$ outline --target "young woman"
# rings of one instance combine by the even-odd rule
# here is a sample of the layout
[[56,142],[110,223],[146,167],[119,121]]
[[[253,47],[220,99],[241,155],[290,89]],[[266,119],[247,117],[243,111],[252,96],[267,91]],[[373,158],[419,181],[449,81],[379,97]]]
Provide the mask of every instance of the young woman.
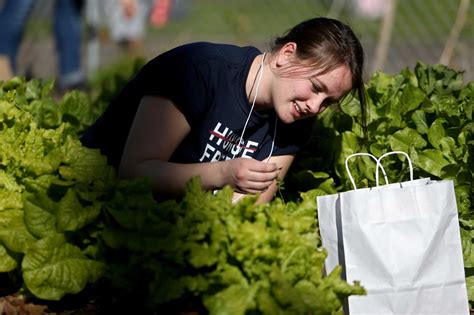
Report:
[[337,20],[325,18],[314,18],[298,24],[283,36],[276,39],[271,51],[262,53],[257,48],[199,42],[178,47],[160,55],[146,64],[134,79],[130,81],[98,120],[82,138],[84,145],[99,149],[118,170],[119,176],[126,178],[145,176],[151,178],[155,192],[160,196],[175,197],[183,193],[187,181],[194,176],[199,176],[204,189],[215,190],[230,184],[235,190],[235,201],[245,194],[259,194],[258,203],[272,200],[277,188],[276,180],[285,176],[298,150],[307,140],[311,132],[312,119],[307,119],[318,114],[353,90],[358,91],[364,113],[364,98],[362,74],[364,59],[362,46],[350,28]]

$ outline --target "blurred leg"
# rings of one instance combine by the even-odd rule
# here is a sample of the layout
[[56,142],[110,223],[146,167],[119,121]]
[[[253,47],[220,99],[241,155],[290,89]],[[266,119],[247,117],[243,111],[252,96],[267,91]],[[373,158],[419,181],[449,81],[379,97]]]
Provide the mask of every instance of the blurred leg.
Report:
[[16,57],[23,33],[24,26],[27,20],[34,3],[34,0],[5,0],[4,5],[0,12],[0,55],[7,56],[14,73],[16,70]]
[[1,55],[0,53],[0,81],[5,81],[9,80],[13,77],[12,68],[10,64],[10,60],[9,59],[6,55]]
[[54,16],[54,30],[59,61],[59,84],[61,88],[70,88],[84,83],[84,75],[81,66],[82,29],[82,19],[81,12],[75,0],[56,0],[56,4]]

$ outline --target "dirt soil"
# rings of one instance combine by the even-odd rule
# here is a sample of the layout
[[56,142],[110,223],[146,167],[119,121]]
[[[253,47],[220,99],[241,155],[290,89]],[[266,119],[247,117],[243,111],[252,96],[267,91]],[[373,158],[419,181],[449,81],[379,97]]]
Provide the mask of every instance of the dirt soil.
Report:
[[77,315],[81,314],[88,315],[97,314],[95,306],[92,304],[87,304],[82,306],[78,308],[70,309],[64,308],[60,310],[55,310],[54,306],[53,308],[44,304],[37,304],[31,301],[27,301],[24,296],[16,294],[0,298],[0,315],[39,315],[43,314],[58,315]]

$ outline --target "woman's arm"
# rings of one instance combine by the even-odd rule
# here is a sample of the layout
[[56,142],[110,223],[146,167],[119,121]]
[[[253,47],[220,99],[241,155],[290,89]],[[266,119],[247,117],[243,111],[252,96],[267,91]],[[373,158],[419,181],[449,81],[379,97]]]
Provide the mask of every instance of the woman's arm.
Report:
[[278,167],[274,162],[266,163],[252,159],[242,158],[217,162],[182,164],[168,162],[171,156],[181,142],[192,129],[181,111],[169,100],[159,97],[146,96],[142,100],[135,117],[127,140],[119,169],[119,176],[126,178],[145,176],[151,178],[154,191],[160,194],[172,196],[178,196],[182,194],[189,179],[194,176],[200,176],[203,189],[219,189],[230,184],[237,192],[257,194],[267,190],[279,173]]

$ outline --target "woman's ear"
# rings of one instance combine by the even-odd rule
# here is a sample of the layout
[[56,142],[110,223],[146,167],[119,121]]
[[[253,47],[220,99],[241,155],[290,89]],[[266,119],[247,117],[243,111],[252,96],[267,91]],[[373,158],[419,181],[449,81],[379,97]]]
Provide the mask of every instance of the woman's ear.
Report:
[[297,46],[298,45],[294,42],[287,42],[287,43],[283,45],[280,49],[277,54],[276,62],[276,66],[279,67],[284,66],[291,62],[295,57]]

